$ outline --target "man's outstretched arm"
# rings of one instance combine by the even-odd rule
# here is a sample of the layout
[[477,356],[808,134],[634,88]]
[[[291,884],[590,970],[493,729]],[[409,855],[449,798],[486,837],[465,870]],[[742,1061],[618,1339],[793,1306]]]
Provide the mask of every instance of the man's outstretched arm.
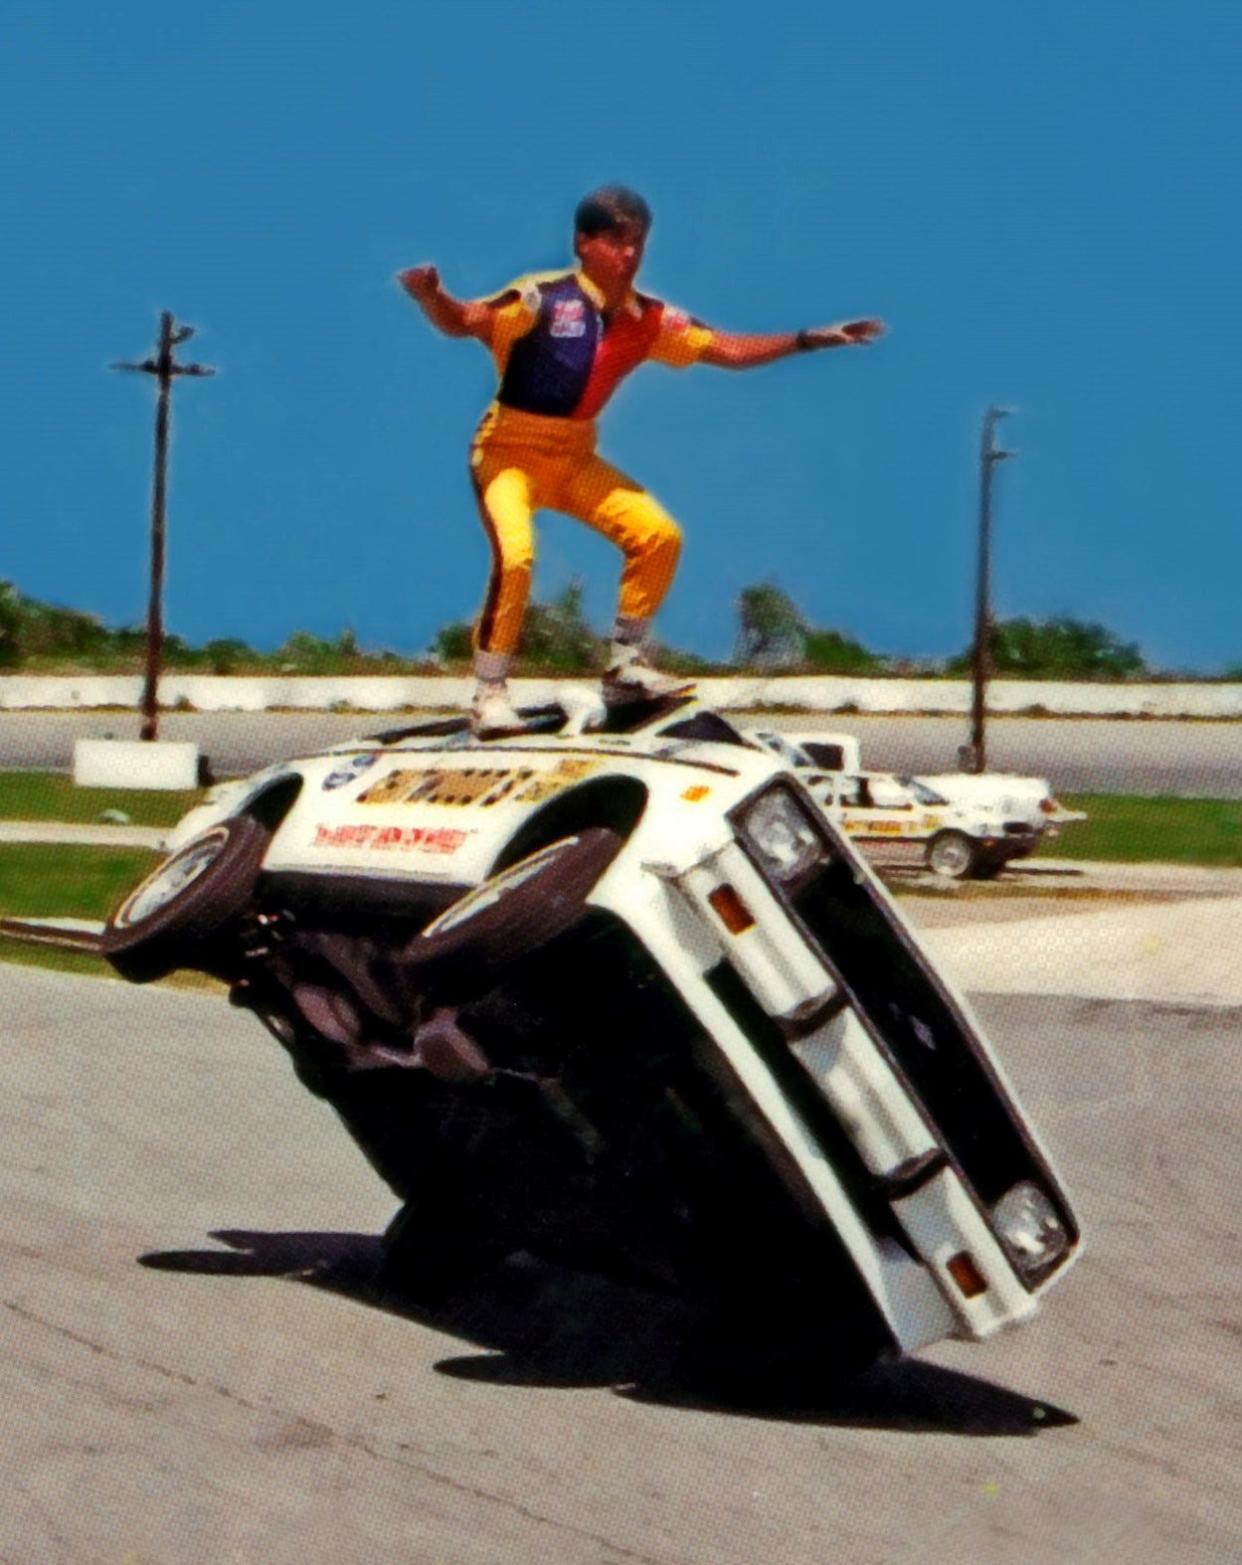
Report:
[[770,334],[736,334],[713,330],[711,343],[701,352],[699,363],[734,369],[757,367],[797,353],[837,347],[856,347],[869,345],[885,332],[884,322],[876,319],[866,319],[804,329],[797,332]]
[[424,264],[398,273],[398,282],[419,305],[430,322],[444,334],[454,337],[473,337],[486,343],[491,339],[493,308],[489,301],[461,301],[449,294],[442,286],[437,269],[434,265]]

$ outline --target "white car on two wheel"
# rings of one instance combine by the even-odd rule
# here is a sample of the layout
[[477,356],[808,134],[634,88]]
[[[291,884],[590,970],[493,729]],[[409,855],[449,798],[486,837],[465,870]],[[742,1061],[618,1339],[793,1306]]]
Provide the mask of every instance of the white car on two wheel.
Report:
[[216,974],[285,1048],[302,1083],[327,1100],[402,1205],[385,1239],[389,1278],[417,1293],[464,1287],[515,1250],[642,1280],[765,1317],[777,1333],[805,1332],[848,1357],[892,1356],[949,1336],[978,1341],[1029,1316],[1080,1251],[1079,1228],[1060,1178],[964,997],[934,966],[888,894],[795,775],[712,711],[685,697],[612,712],[599,732],[582,733],[560,705],[529,713],[526,733],[481,743],[461,718],[395,730],[222,785],[177,828],[170,857],[121,903],[102,940],[122,975],[143,982],[183,965]]

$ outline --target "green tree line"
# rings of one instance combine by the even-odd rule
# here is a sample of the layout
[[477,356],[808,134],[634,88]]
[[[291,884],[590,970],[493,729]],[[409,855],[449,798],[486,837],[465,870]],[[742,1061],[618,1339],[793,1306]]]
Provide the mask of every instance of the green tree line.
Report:
[[[746,671],[817,674],[963,676],[971,667],[971,646],[943,661],[916,660],[872,651],[842,629],[812,625],[781,586],[769,581],[744,587],[735,603],[736,629],[732,659],[718,664],[669,646],[659,649],[659,661],[674,672],[700,674]],[[196,648],[177,635],[166,635],[162,652],[167,669],[228,675],[286,673],[326,675],[460,671],[468,666],[471,650],[469,623],[461,620],[441,627],[425,657],[409,658],[388,650],[364,651],[350,628],[331,641],[298,629],[275,652],[260,652],[238,638],[218,638]],[[0,580],[0,672],[133,672],[142,667],[147,639],[144,626],[109,628],[96,616],[27,598],[10,582]],[[1123,641],[1103,625],[1063,616],[1042,620],[1019,618],[995,620],[990,629],[989,666],[996,677],[1119,680],[1162,676],[1147,666],[1136,644]],[[550,601],[530,604],[519,654],[518,672],[556,676],[592,673],[602,667],[606,643],[585,619],[581,583],[574,581]],[[1224,670],[1225,679],[1242,679],[1242,662]]]

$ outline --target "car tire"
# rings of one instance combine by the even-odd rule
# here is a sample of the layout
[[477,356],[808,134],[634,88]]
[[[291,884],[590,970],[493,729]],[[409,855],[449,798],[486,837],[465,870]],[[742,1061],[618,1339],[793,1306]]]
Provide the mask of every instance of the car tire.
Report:
[[268,830],[250,817],[236,817],[217,823],[169,856],[133,890],[109,920],[101,938],[101,952],[124,978],[141,983],[162,977],[180,966],[192,965],[203,944],[215,937],[249,905],[270,837]]
[[970,878],[976,871],[979,859],[978,846],[964,833],[953,829],[937,833],[928,844],[925,861],[927,867],[932,873],[945,878],[960,880]]
[[621,849],[623,838],[606,828],[588,828],[539,849],[465,894],[404,948],[400,962],[403,976],[415,993],[446,1005],[488,992],[510,968],[567,931],[581,918],[590,892]]

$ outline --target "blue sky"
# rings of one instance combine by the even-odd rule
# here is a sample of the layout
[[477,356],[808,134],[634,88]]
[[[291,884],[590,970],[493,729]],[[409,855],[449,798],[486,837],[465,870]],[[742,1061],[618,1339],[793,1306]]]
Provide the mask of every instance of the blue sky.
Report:
[[[186,351],[221,371],[176,391],[167,608],[168,627],[195,642],[232,634],[271,648],[297,628],[415,652],[443,622],[475,613],[489,562],[467,483],[466,442],[494,384],[484,349],[435,335],[392,282],[397,268],[430,258],[465,296],[569,259],[572,206],[588,187],[619,179],[645,192],[656,214],[642,284],[716,325],[775,330],[874,312],[892,331],[875,349],[809,356],[743,374],[644,367],[606,411],[601,449],[655,491],[684,525],[688,550],[659,628],[668,641],[719,657],[731,649],[738,589],[760,579],[780,582],[814,622],[848,631],[878,651],[938,657],[970,639],[979,418],[990,401],[1019,407],[1005,434],[1021,455],[998,472],[994,592],[999,614],[1099,619],[1161,667],[1215,672],[1242,659],[1236,600],[1242,569],[1235,442],[1242,412],[1238,165],[1242,9],[1225,3],[863,4],[522,0],[380,3],[7,3],[0,92],[10,153],[1,198],[0,284],[6,352],[0,437],[0,572],[27,593],[131,623],[144,614],[152,387],[106,367],[149,350],[162,307],[200,329]],[[595,622],[610,618],[618,556],[576,523],[549,515],[541,522],[538,594],[581,575]]]

